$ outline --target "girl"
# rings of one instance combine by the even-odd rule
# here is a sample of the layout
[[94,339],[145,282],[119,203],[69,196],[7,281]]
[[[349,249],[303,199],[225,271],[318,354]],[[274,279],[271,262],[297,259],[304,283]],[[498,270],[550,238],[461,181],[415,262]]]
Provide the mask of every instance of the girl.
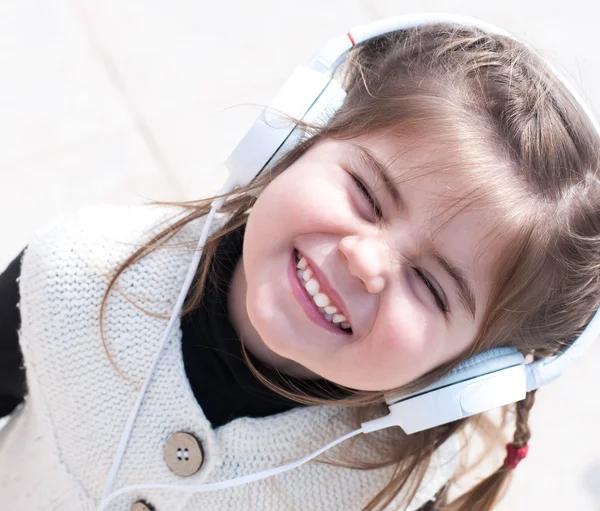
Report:
[[[223,481],[296,460],[369,419],[385,415],[384,395],[422,389],[470,356],[495,347],[513,347],[534,358],[550,355],[576,340],[599,304],[600,181],[598,177],[598,134],[578,103],[542,62],[513,39],[454,24],[434,23],[377,37],[353,49],[340,73],[348,98],[325,126],[304,126],[309,135],[249,185],[229,193],[211,230],[196,277],[177,324],[154,368],[152,361],[213,199],[126,209],[113,207],[88,208],[43,228],[2,277],[4,290],[13,294],[5,313],[14,322],[1,341],[10,358],[3,357],[5,414],[26,393],[17,357],[22,349],[28,398],[4,432],[0,445],[0,494],[7,509],[93,509],[100,504],[110,510],[275,509],[400,509],[489,510],[496,502],[511,470],[526,452],[533,392],[516,404],[516,429],[503,466],[457,499],[448,498],[458,466],[457,434],[474,421],[463,419],[408,436],[397,427],[354,438],[318,460],[274,478],[222,491],[186,494],[168,487]],[[133,423],[126,422],[149,370],[153,375]],[[118,444],[124,429],[132,426],[127,444]],[[148,482],[156,483],[153,488],[126,488]]]

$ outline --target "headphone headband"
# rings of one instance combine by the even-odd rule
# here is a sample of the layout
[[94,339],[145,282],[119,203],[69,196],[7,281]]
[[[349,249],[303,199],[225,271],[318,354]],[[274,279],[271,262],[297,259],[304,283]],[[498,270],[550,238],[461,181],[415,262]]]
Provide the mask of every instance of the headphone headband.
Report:
[[344,60],[347,53],[352,47],[369,40],[392,32],[431,25],[445,23],[477,28],[487,33],[506,37],[518,42],[543,61],[548,68],[561,82],[569,91],[573,97],[584,111],[600,136],[600,126],[591,110],[568,80],[550,63],[528,45],[509,32],[501,28],[473,17],[440,13],[418,13],[387,18],[370,23],[355,26],[346,34],[331,39],[309,64],[311,68],[331,76],[335,70]]
[[335,70],[344,60],[347,52],[353,47],[361,43],[388,33],[436,24],[447,23],[478,28],[488,33],[505,36],[517,40],[514,36],[505,30],[472,17],[439,13],[422,14],[418,13],[387,18],[366,24],[356,26],[344,35],[330,39],[319,53],[314,57],[309,66],[322,72],[327,73],[331,76]]

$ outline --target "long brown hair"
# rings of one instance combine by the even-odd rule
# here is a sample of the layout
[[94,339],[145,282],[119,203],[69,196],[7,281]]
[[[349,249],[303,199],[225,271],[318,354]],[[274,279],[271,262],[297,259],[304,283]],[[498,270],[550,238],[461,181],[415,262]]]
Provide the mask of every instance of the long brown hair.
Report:
[[[248,186],[229,194],[222,210],[229,215],[224,227],[209,238],[182,316],[199,306],[219,241],[225,234],[244,225],[261,190],[319,141],[328,138],[341,140],[376,132],[403,132],[417,138],[426,134],[451,143],[448,168],[462,167],[472,184],[460,200],[476,197],[507,204],[505,218],[498,218],[499,231],[510,227],[511,240],[498,266],[482,327],[468,352],[411,383],[408,389],[420,388],[448,371],[464,358],[496,346],[514,346],[524,354],[537,357],[551,354],[576,340],[600,302],[600,188],[597,133],[577,103],[540,60],[519,43],[504,37],[486,34],[478,29],[439,24],[380,36],[353,49],[338,73],[349,96],[325,127],[305,126],[309,136]],[[383,509],[404,488],[410,501],[418,488],[433,453],[450,436],[479,418],[460,421],[408,436],[399,433],[392,444],[376,445],[377,460],[339,460],[335,463],[364,470],[394,465],[394,475],[364,509]],[[491,509],[508,481],[509,469],[501,468],[451,503],[446,501],[446,487],[431,509],[484,511]],[[102,303],[101,318],[107,296],[122,271],[169,240],[186,224],[209,213],[212,198],[197,201],[153,204],[176,205],[186,213],[126,259],[111,280]],[[355,407],[357,422],[384,413],[383,392],[353,392],[351,396],[333,402]],[[265,385],[301,403],[327,405],[333,401],[309,396],[264,377],[245,357],[252,371]],[[522,446],[529,440],[528,415],[533,403],[533,392],[516,405],[515,445]],[[372,435],[373,446],[381,439]]]

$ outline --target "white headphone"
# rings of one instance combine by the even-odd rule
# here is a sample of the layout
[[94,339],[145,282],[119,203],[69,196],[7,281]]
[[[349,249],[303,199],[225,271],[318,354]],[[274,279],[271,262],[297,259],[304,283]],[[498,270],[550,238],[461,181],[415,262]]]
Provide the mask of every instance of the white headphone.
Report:
[[[129,438],[138,410],[159,358],[180,311],[196,271],[214,216],[226,199],[221,198],[214,201],[203,228],[196,252],[163,339],[127,422],[106,483],[100,510],[121,493],[150,488],[170,488],[192,493],[218,490],[252,482],[295,468],[350,437],[397,425],[409,434],[434,427],[524,399],[526,393],[557,379],[572,362],[580,357],[600,333],[600,309],[596,313],[580,337],[568,348],[556,355],[525,364],[523,355],[514,348],[496,348],[464,361],[446,376],[427,387],[409,396],[385,399],[391,412],[384,417],[363,423],[361,428],[342,437],[321,449],[295,462],[258,473],[222,482],[194,486],[155,484],[130,486],[111,493],[111,487]],[[311,123],[325,123],[343,103],[346,93],[332,75],[353,46],[386,33],[437,23],[449,23],[478,28],[489,33],[517,39],[503,30],[473,18],[440,14],[421,14],[395,17],[355,27],[346,34],[333,39],[305,66],[297,68],[267,108],[260,115],[226,161],[225,165],[230,173],[219,195],[230,193],[235,187],[248,185],[262,170],[271,165],[296,144],[304,135],[300,128],[271,112],[281,112],[296,119]],[[579,103],[600,135],[599,127],[590,111],[567,81],[546,63]]]

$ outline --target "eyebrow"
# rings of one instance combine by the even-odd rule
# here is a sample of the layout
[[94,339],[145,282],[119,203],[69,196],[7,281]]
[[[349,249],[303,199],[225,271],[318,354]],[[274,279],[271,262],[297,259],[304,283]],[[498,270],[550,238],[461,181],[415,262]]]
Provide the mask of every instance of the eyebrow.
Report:
[[[359,157],[360,161],[371,169],[383,183],[387,191],[392,198],[399,210],[407,207],[403,200],[391,177],[389,166],[382,161],[369,149],[359,144],[350,144],[353,153]],[[438,264],[450,275],[454,282],[454,286],[459,298],[459,302],[462,308],[470,317],[473,322],[475,320],[476,306],[475,295],[463,271],[455,265],[450,262],[434,249],[433,255]]]

